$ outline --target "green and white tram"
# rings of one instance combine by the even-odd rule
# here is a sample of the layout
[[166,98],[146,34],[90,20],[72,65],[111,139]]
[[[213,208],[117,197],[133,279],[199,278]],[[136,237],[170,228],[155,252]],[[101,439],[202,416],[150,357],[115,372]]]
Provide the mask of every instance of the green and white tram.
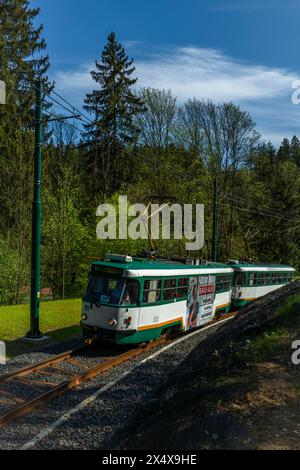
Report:
[[110,339],[119,344],[129,344],[145,342],[157,338],[167,330],[174,329],[185,331],[196,328],[211,321],[216,314],[229,312],[231,304],[233,272],[232,267],[218,263],[207,262],[196,265],[189,265],[172,261],[154,260],[117,255],[107,255],[105,261],[96,261],[91,263],[87,290],[83,300],[83,305],[81,327],[85,338],[103,338]]
[[286,265],[258,264],[236,261],[229,261],[228,265],[234,269],[234,277],[232,297],[232,304],[233,308],[240,308],[252,301],[277,289],[292,281],[295,274],[295,268]]

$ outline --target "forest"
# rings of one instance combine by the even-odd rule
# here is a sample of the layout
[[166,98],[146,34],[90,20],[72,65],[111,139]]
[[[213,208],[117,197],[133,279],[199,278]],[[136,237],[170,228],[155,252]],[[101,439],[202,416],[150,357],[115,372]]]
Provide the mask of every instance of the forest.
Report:
[[32,8],[27,0],[2,0],[0,6],[0,79],[6,83],[6,104],[0,107],[0,305],[27,303],[30,283],[31,225],[33,188],[35,87],[37,76],[41,76],[45,90],[42,159],[42,203],[43,211],[42,234],[42,287],[52,289],[55,299],[81,297],[86,284],[89,257],[100,257],[109,252],[137,254],[148,243],[142,240],[99,241],[96,236],[96,208],[104,202],[117,206],[119,195],[126,195],[132,204],[151,198],[174,199],[181,204],[205,204],[205,246],[200,252],[185,253],[185,240],[158,241],[160,252],[165,255],[191,256],[203,259],[211,259],[214,181],[218,182],[218,197],[217,256],[219,261],[247,257],[263,262],[288,263],[299,269],[300,185],[300,142],[298,137],[284,138],[279,149],[259,134],[250,113],[231,102],[217,103],[192,97],[183,104],[168,90],[139,87],[134,64],[114,32],[109,33],[104,50],[100,50],[91,74],[94,81],[94,89],[89,91],[84,99],[82,120],[50,120],[69,114],[62,109],[59,116],[52,111],[55,83],[51,83],[51,59],[48,55],[42,26],[37,27],[39,10]]

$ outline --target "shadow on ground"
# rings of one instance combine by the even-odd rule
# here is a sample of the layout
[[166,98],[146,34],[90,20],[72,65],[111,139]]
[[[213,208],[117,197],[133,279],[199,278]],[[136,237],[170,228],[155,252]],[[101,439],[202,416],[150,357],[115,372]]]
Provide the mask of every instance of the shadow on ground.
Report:
[[6,353],[8,358],[10,359],[23,354],[33,352],[47,352],[51,353],[55,348],[55,353],[59,353],[58,348],[61,343],[62,351],[66,350],[67,346],[66,345],[70,342],[70,348],[74,347],[73,344],[77,342],[82,341],[82,337],[80,327],[77,325],[67,327],[47,332],[43,332],[45,336],[50,337],[46,341],[36,344],[27,343],[23,342],[21,338],[11,341],[6,341]]
[[260,299],[241,310],[235,318],[207,337],[190,355],[154,394],[151,401],[140,406],[126,428],[114,437],[114,446],[123,450],[140,449],[154,450],[233,449],[300,449],[300,379],[299,366],[294,366],[291,362],[291,343],[300,336],[300,282],[297,281]]

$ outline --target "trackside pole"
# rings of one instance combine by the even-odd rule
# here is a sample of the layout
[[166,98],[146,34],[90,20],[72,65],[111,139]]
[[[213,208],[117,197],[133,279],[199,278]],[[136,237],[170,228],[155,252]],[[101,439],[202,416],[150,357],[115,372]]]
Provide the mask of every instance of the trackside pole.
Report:
[[32,243],[31,266],[31,287],[30,310],[30,330],[27,334],[27,339],[42,339],[42,334],[40,331],[39,317],[40,295],[40,268],[41,246],[41,219],[42,215],[41,206],[41,192],[42,160],[42,82],[40,77],[36,83],[35,127],[35,144],[34,167],[34,193],[32,211]]
[[218,188],[217,179],[215,179],[214,182],[214,194],[213,215],[213,225],[212,246],[212,261],[216,262],[217,260],[217,232],[218,212],[218,208],[217,204],[218,196]]

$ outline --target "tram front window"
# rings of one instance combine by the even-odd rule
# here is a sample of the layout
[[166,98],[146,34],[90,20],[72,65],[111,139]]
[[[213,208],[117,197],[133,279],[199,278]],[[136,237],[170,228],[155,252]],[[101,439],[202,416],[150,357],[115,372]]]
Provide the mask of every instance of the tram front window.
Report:
[[138,303],[139,295],[139,285],[137,281],[133,280],[120,279],[105,277],[94,274],[90,274],[87,290],[83,300],[87,301],[92,300],[95,302],[117,305],[133,305]]

